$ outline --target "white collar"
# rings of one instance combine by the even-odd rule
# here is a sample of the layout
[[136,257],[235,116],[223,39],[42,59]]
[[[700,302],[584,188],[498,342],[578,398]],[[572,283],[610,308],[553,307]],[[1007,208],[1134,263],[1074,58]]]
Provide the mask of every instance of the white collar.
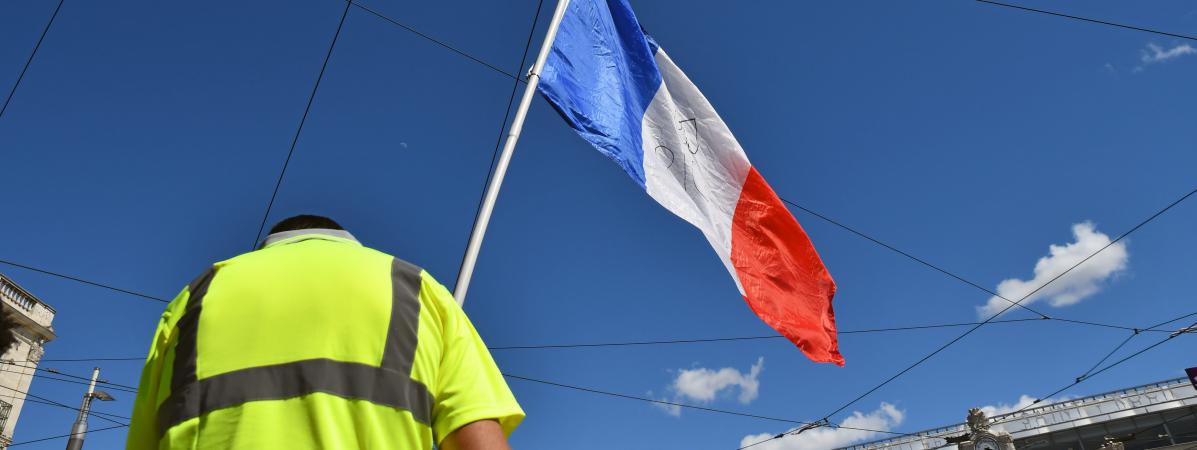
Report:
[[265,248],[284,240],[304,235],[323,235],[358,242],[356,238],[347,231],[342,230],[319,228],[314,228],[310,229],[305,229],[285,231],[269,234],[258,248]]

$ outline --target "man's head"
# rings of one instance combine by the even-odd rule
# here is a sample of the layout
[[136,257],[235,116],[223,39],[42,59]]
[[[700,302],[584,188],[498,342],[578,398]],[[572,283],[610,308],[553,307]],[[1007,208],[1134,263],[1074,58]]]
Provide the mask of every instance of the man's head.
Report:
[[274,225],[269,232],[271,234],[288,231],[310,229],[326,229],[343,230],[344,228],[330,218],[316,215],[298,215],[283,220]]

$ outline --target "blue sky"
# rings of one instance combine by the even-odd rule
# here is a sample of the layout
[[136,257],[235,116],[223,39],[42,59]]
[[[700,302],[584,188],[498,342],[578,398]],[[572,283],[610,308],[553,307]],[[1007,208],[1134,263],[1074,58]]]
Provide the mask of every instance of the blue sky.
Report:
[[[1007,279],[1031,280],[1050,246],[1074,244],[1073,225],[1091,223],[1096,233],[1115,237],[1193,188],[1197,55],[1173,38],[1032,14],[966,1],[900,2],[642,2],[633,2],[641,21],[714,105],[777,193],[992,289]],[[341,12],[341,2],[67,2],[0,124],[0,185],[7,219],[0,223],[0,258],[169,298],[208,264],[248,250]],[[765,335],[773,332],[752,314],[701,234],[651,201],[624,173],[575,135],[541,98],[535,100],[497,208],[465,309],[492,346]],[[415,262],[452,287],[513,81],[355,8],[350,12],[270,219],[312,211],[337,218],[367,244]],[[816,420],[957,335],[962,329],[841,335],[846,368],[811,363],[784,340],[610,348],[496,351],[499,366],[509,373],[600,389],[799,420]],[[1054,321],[987,326],[831,419],[838,424],[854,410],[898,432],[958,423],[970,406],[1009,404],[1065,386],[1127,336],[1125,332]],[[649,404],[511,381],[529,417],[511,439],[516,448],[738,448],[745,436],[785,431],[785,424],[692,411],[677,414]],[[840,330],[972,321],[990,296],[800,211],[796,212],[839,285],[835,306]],[[1191,198],[1126,239],[1123,256],[1059,283],[1090,294],[1068,306],[1032,305],[1050,315],[1140,327],[1193,311],[1197,207]],[[3,270],[57,309],[57,339],[45,358],[144,356],[162,304],[5,266]],[[407,3],[368,1],[369,6],[513,73],[517,70],[535,2]],[[1197,29],[1197,13],[1188,2],[1036,1],[1026,5],[1182,33]],[[1197,347],[1186,335],[1063,393],[1081,395],[1182,376]],[[0,87],[11,87],[56,2],[19,0],[0,4]],[[27,403],[15,441],[66,433],[75,414],[66,409]],[[37,379],[30,392],[75,406],[82,386]],[[138,362],[103,362],[104,379],[136,385]],[[123,430],[90,434],[88,448],[118,448]],[[68,373],[85,374],[94,363],[44,363]],[[128,416],[131,397],[96,408]],[[1132,339],[1123,355],[1160,337]],[[814,443],[794,441],[775,448],[813,448]],[[61,439],[22,448],[60,448]]]

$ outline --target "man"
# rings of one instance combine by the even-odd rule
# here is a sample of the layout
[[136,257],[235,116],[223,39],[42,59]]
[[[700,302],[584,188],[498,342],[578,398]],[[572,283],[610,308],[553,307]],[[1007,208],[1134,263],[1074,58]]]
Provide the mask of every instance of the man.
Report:
[[508,450],[506,438],[524,416],[481,339],[450,293],[426,272],[401,260],[363,246],[337,223],[325,217],[301,215],[278,222],[259,249],[216,264],[184,289],[162,316],[141,378],[127,445],[128,450],[157,449],[239,450],[244,449],[430,449],[434,442],[442,450]]

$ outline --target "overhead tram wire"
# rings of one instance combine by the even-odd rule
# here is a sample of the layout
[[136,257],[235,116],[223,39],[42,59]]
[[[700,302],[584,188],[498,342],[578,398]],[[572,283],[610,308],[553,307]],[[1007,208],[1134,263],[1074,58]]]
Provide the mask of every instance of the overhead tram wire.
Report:
[[[1193,189],[1123,233],[1104,246],[1041,285],[1017,301],[1001,310],[984,321],[976,325],[905,368],[824,416],[822,420],[826,420],[844,410],[903,375],[974,332],[1041,290],[1072,271],[1106,249],[1128,236],[1185,200],[1197,193],[1197,189]],[[761,442],[783,438],[789,434],[784,433]],[[1108,366],[1090,375],[1095,375],[1113,366]],[[1176,336],[1172,336],[1159,343],[1169,340]],[[1115,365],[1125,361],[1125,359],[1115,364]]]
[[35,272],[69,280],[122,293],[146,299],[169,304],[168,300],[142,293],[124,289],[63,274],[18,263],[0,259],[0,264],[3,264]]
[[[34,378],[67,383],[88,386],[89,382],[74,380],[67,378],[62,378],[36,373],[34,373],[29,375]],[[134,394],[138,391],[115,386],[106,388],[114,391]]]
[[[1007,302],[1013,304],[1017,303],[993,291],[965,278],[891,245],[857,230],[816,211],[810,209],[787,199],[779,197],[783,202],[836,226],[898,254],[959,281]],[[1043,318],[1051,318],[1047,315],[1023,304],[1018,306]]]
[[[0,360],[0,364],[9,366],[46,372],[60,376],[71,378],[84,382],[90,382],[92,378],[83,376],[70,374],[51,368],[46,368],[19,364],[15,361],[4,360]],[[112,382],[105,380],[97,380],[96,383],[100,385],[104,385],[127,390],[135,390],[138,388],[131,386]]]
[[937,349],[886,380],[836,409],[825,417],[833,416],[854,404],[868,395],[886,385],[962,339],[975,331],[985,324],[991,322],[999,316],[1023,301],[1032,296],[1062,277],[1070,273],[1075,269],[1106,249],[1130,235],[1196,193],[1197,189],[1193,189],[1128,230],[1124,232],[1104,246],[1041,285],[1013,304],[1007,306],[1002,310]]
[[[482,212],[488,187],[493,176],[495,163],[498,158],[505,134],[513,105],[520,85],[523,80],[516,76],[505,109],[505,113],[500,125],[492,154],[492,158],[489,163],[486,177],[482,186],[474,218],[474,222],[478,221],[478,217]],[[522,55],[518,64],[517,71],[524,67],[539,19],[544,0],[538,0],[537,6]],[[468,244],[463,251],[462,264],[464,265],[469,252]]]
[[83,432],[66,434],[42,438],[10,444],[8,447],[12,447],[22,445],[35,443],[64,438],[68,438],[77,434],[81,434],[90,432],[93,433],[105,431],[120,428],[128,427],[127,423],[103,428],[87,430]]
[[40,36],[28,58],[12,87],[3,104],[0,108],[0,118],[2,118],[4,113],[7,109],[19,86],[50,29],[65,0],[59,0],[57,5],[45,26]]
[[289,151],[279,175],[271,197],[265,212],[259,229],[250,250],[257,247],[273,206],[275,200],[305,123],[310,111],[319,87],[349,12],[352,2],[345,0],[345,7],[337,28],[311,92],[290,146]]
[[[29,398],[40,400],[52,406],[78,411],[78,408],[43,397],[38,396],[28,392],[6,386],[0,385],[1,388],[21,394]],[[102,415],[97,415],[98,418],[113,423],[127,426],[127,424],[105,417]]]
[[[596,394],[663,405],[736,416],[787,423],[798,425],[813,425],[818,423],[746,413],[734,411],[673,402],[648,398],[578,386],[504,373],[504,377],[517,380]],[[853,430],[898,435],[903,433],[837,425],[833,427]]]
[[[795,202],[782,198],[784,202],[883,247],[930,268],[996,297],[1011,303],[1012,301],[984,287],[961,276],[904,251],[811,209],[805,207]],[[520,83],[526,82],[522,78],[507,72],[481,59],[383,14],[360,3],[350,0],[351,4],[356,7],[438,45],[515,80]],[[268,217],[287,166],[294,150],[294,141],[292,146],[269,203],[256,239],[260,238],[261,233]],[[1111,328],[1130,330],[1132,328],[1114,325],[1052,317],[1024,305],[1019,306],[1042,317],[1048,317],[1057,320]],[[538,5],[537,19],[540,14]],[[488,182],[491,174],[488,170]],[[308,108],[312,103],[310,97]],[[308,115],[306,108],[304,118]],[[321,76],[324,74],[322,66]],[[492,167],[494,158],[492,154]],[[510,107],[506,110],[509,114]],[[327,57],[324,64],[327,65]],[[297,130],[296,140],[299,134]],[[164,302],[165,300],[154,298]],[[534,20],[533,31],[536,21]]]
[[1127,25],[1111,22],[1072,15],[1011,4],[1004,3],[988,0],[975,0],[977,2],[1014,9],[1076,20],[1115,27],[1156,34],[1166,36],[1190,40],[1197,41],[1197,37],[1193,36],[1156,30],[1147,28]]
[[[93,410],[88,411],[90,415],[105,416],[112,419],[132,420],[131,417],[122,416],[114,414],[97,411]],[[27,398],[23,401],[31,403],[44,405],[49,406],[60,407],[60,405],[32,398]],[[77,413],[77,410],[73,411]]]
[[[726,342],[780,339],[785,337],[777,335],[762,335],[758,336],[748,336],[709,338],[632,341],[591,343],[539,344],[500,346],[490,346],[487,350],[496,351],[513,350],[556,349],[663,345],[697,343]],[[976,325],[983,322],[963,322],[928,325],[864,329],[858,330],[840,330],[838,334],[865,334],[933,329],[957,327]],[[108,361],[144,361],[145,357],[132,357],[67,358],[53,359],[42,359],[41,362],[85,362]],[[1029,322],[1035,322],[1058,319],[1026,318],[1022,319],[1004,319],[992,321],[988,324],[995,324]],[[1162,329],[1151,328],[1141,329],[1140,332],[1172,333],[1178,330]]]
[[102,357],[100,358],[76,358],[54,359],[42,359],[41,362],[81,362],[104,361],[145,361],[147,357]]
[[[750,336],[711,338],[636,341],[593,343],[548,344],[530,345],[497,346],[487,347],[492,351],[534,349],[552,349],[631,346],[723,342],[775,339],[785,339],[779,335],[761,335],[759,336]],[[862,334],[958,327],[983,324],[985,322],[962,322],[941,324],[855,330],[843,330],[836,332],[840,334]],[[1023,319],[1006,319],[990,321],[989,324],[1032,322],[1058,320],[1050,318],[1025,318]],[[1152,328],[1138,330],[1142,332],[1171,333],[1177,330],[1165,330]]]
[[406,30],[428,41],[475,62],[509,78],[515,79],[518,83],[526,82],[518,76],[508,72],[436,38],[422,32],[414,28],[355,1],[350,1],[354,6],[381,19]]
[[[1122,364],[1180,336],[1192,333],[1197,333],[1197,331],[1190,331],[1197,327],[1197,323],[1194,324],[1176,331],[1171,334],[1162,340],[1156,342],[1098,370],[1091,369],[1081,376],[1076,378],[1074,381],[1056,390],[1049,394],[1039,397],[1033,402],[1014,412],[1014,414],[1024,411],[1041,402],[1043,399],[1050,398],[1084,382],[1106,371]],[[1197,315],[1197,312],[1193,312],[1165,322],[1161,322],[1158,326],[1174,322]],[[1123,346],[1127,343],[1124,341],[1102,360],[1107,359]]]
[[[921,264],[1005,301],[1009,303],[1015,302],[993,291],[965,278],[848,226],[818,212],[805,207],[795,202],[782,198],[782,201],[830,223]],[[351,0],[353,4],[361,9],[464,57],[513,79],[518,83],[526,82],[522,78],[507,72],[483,60],[424,33],[414,28],[378,12],[366,6]],[[1105,327],[1132,330],[1127,327],[1052,317],[1025,305],[1018,306],[1041,317],[1050,317],[1057,320],[1067,321]],[[526,56],[528,46],[525,46],[525,55],[521,60],[521,65]],[[539,17],[540,5],[538,5],[537,18]],[[492,156],[491,168],[494,164],[494,156]],[[488,170],[488,183],[491,174]],[[507,109],[508,115],[510,111],[510,104]],[[505,115],[504,126],[508,119]],[[536,21],[532,24],[534,31]],[[531,41],[531,33],[529,39],[529,46]],[[497,155],[498,143],[495,150]]]

